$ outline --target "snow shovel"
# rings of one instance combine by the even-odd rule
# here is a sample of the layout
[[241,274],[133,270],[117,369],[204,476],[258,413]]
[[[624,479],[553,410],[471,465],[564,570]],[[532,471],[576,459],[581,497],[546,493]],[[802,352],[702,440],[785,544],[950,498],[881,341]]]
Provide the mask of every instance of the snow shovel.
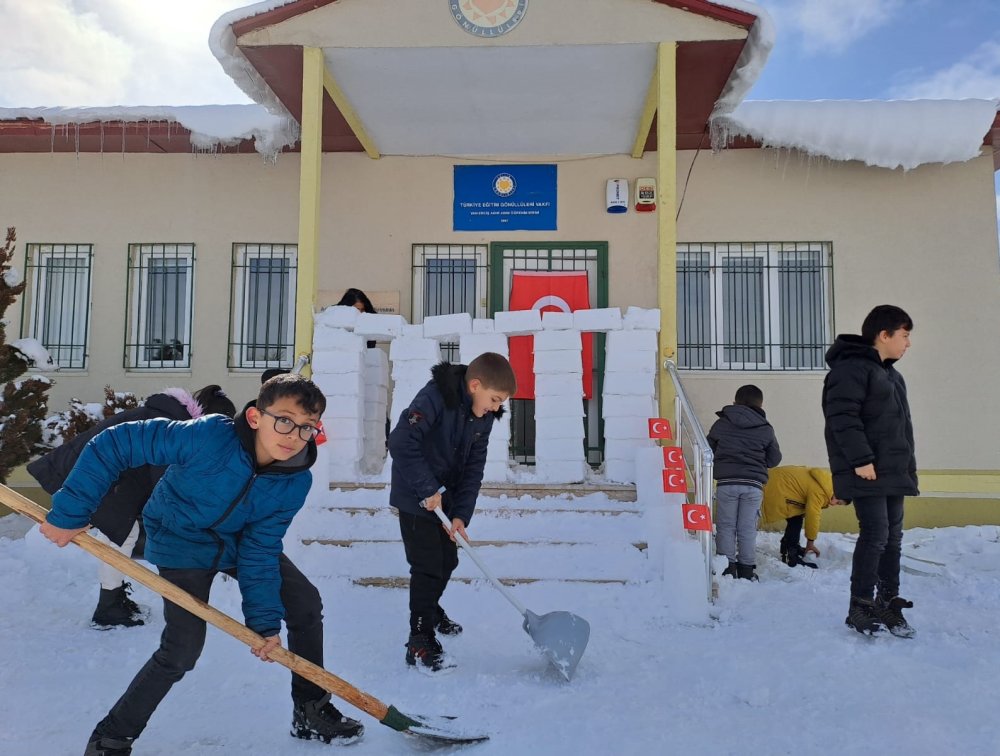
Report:
[[[523,628],[558,671],[569,681],[585,651],[590,636],[590,624],[584,619],[567,611],[553,611],[540,616],[527,609],[490,571],[466,539],[456,532],[455,539],[490,581],[518,611],[524,617]],[[451,531],[451,523],[439,506],[434,511],[447,530]]]
[[[271,654],[270,658],[377,719],[381,724],[426,742],[441,745],[466,744],[488,740],[488,735],[455,731],[449,727],[454,717],[429,717],[402,713],[393,706],[385,704],[324,669],[280,646]],[[184,591],[143,566],[85,533],[73,537],[73,543],[167,599],[253,648],[261,646],[265,641],[262,637],[234,619]],[[39,523],[44,522],[47,513],[45,509],[5,486],[0,485],[0,502]]]

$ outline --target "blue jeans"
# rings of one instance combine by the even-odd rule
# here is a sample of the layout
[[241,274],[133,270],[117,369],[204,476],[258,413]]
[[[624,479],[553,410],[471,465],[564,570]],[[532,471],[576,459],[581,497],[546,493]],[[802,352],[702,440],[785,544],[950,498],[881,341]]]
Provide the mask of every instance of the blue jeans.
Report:
[[904,496],[877,496],[857,498],[853,501],[859,525],[859,537],[854,551],[851,579],[851,598],[872,599],[877,584],[880,596],[890,598],[898,595],[899,587],[900,560],[904,510]]
[[746,565],[756,565],[755,548],[758,517],[763,495],[762,489],[751,485],[718,485],[716,489],[716,553],[726,556],[730,562],[736,561]]

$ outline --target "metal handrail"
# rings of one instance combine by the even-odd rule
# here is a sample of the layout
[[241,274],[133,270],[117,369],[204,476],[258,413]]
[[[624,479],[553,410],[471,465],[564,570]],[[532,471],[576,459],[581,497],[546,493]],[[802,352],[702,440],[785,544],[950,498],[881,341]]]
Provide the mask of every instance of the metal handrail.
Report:
[[[684,390],[676,364],[668,358],[663,364],[673,383],[675,395],[675,427],[677,445],[683,448],[686,438],[693,452],[690,456],[684,455],[685,465],[695,484],[695,502],[711,506],[713,486],[713,472],[714,456],[702,427]],[[712,562],[714,554],[714,540],[710,531],[698,531],[698,537],[701,544],[704,558],[707,599],[712,602],[716,593],[712,573]]]

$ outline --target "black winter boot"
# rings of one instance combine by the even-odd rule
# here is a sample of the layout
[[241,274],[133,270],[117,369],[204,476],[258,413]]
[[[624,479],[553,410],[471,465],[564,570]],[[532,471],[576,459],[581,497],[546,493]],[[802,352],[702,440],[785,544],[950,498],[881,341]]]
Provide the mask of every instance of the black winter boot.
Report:
[[722,576],[730,576],[735,579],[739,577],[738,569],[736,562],[730,561],[726,569],[722,571]]
[[903,616],[902,609],[908,609],[913,607],[913,603],[899,596],[883,596],[880,592],[874,603],[875,613],[888,630],[895,636],[905,638],[911,638],[915,636],[916,632]]
[[129,627],[144,625],[148,613],[129,598],[128,594],[131,590],[131,584],[124,583],[117,588],[109,590],[101,587],[98,605],[92,618],[92,626],[98,629],[106,630],[116,626]]
[[411,634],[406,645],[406,661],[407,665],[416,667],[419,671],[432,675],[452,671],[457,665],[445,653],[440,643],[434,635],[423,634],[415,635]]
[[782,542],[782,562],[791,568],[800,565],[815,569],[819,566],[814,563],[805,561],[805,548],[798,544],[792,545],[787,545]]
[[364,733],[364,725],[358,721],[345,716],[329,702],[332,695],[328,694],[315,701],[295,702],[293,709],[293,719],[290,734],[294,737],[307,740],[319,740],[325,743],[335,742],[343,746],[358,741]]
[[135,739],[133,738],[117,738],[102,736],[95,730],[92,734],[85,750],[84,756],[130,756],[132,753],[132,745]]
[[738,578],[756,582],[760,581],[755,571],[755,565],[750,565],[739,563],[737,563],[736,566]]
[[442,607],[437,606],[439,618],[435,628],[438,633],[449,636],[456,636],[461,635],[463,631],[463,627],[459,624],[450,619]]
[[863,634],[873,635],[885,631],[885,625],[876,610],[874,600],[856,597],[851,597],[849,612],[845,622],[848,626]]

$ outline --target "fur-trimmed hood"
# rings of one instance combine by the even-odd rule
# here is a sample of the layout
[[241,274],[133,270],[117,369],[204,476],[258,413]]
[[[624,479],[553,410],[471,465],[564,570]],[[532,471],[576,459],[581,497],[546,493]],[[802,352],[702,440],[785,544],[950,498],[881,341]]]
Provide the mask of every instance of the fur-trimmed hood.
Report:
[[[467,366],[463,364],[453,364],[446,361],[442,361],[433,367],[431,372],[434,383],[441,395],[445,406],[450,409],[455,409],[463,405],[467,406],[471,412],[472,398],[466,386],[466,378]],[[495,419],[499,420],[506,410],[502,405],[498,410],[492,413]]]

